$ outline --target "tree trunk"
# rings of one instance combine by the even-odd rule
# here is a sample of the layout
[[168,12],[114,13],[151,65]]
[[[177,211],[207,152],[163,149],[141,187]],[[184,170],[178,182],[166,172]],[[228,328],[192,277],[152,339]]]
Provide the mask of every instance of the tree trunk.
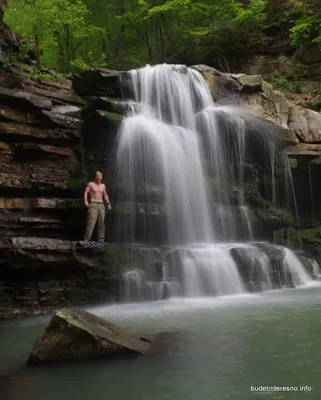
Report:
[[41,65],[40,56],[40,46],[39,37],[37,33],[34,38],[35,42],[35,47],[36,63],[36,68],[39,69],[40,69]]
[[[121,23],[121,24],[118,31],[117,36],[118,54],[120,59],[121,68],[125,70],[125,51],[124,47],[125,37],[125,27],[123,23]],[[124,0],[118,0],[119,2],[118,15],[122,17],[125,13],[125,7]]]
[[162,29],[161,22],[159,18],[157,18],[157,28],[159,33],[160,43],[160,59],[162,60],[164,56],[164,39]]
[[146,22],[145,27],[145,39],[147,50],[148,58],[151,59],[152,59],[152,50],[150,42],[148,29],[148,25]]

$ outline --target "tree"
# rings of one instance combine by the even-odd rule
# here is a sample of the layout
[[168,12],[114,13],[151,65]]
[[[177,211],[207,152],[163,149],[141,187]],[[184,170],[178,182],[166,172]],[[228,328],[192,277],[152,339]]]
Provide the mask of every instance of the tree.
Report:
[[75,57],[77,51],[86,40],[99,32],[100,28],[86,24],[86,17],[89,11],[81,0],[67,1],[69,0],[11,0],[6,15],[6,19],[7,23],[23,36],[27,38],[33,38],[35,43],[38,67],[42,63],[51,67],[56,67],[64,72],[69,72],[71,68],[71,62]]
[[290,32],[290,36],[292,41],[293,46],[298,47],[304,42],[309,41],[317,45],[321,50],[321,11],[320,4],[319,0],[308,0],[304,2],[302,1],[294,0],[291,8],[288,14],[290,18],[294,25]]

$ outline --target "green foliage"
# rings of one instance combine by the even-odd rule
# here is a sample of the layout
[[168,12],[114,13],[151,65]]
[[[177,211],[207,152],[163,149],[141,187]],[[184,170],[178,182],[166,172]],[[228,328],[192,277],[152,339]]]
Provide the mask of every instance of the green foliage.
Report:
[[10,0],[7,11],[5,15],[5,21],[16,31],[26,38],[28,38],[34,43],[38,64],[42,63],[44,65],[57,68],[64,72],[69,72],[71,68],[71,62],[75,57],[77,51],[83,42],[90,38],[94,38],[100,31],[100,28],[94,26],[87,23],[86,18],[89,11],[84,3],[80,0],[69,1],[67,0],[31,0],[27,2],[23,0]]
[[63,72],[80,71],[91,68],[130,68],[140,66],[148,62],[171,62],[177,60],[181,62],[194,62],[210,54],[240,47],[257,33],[266,17],[265,8],[268,0],[251,0],[244,2],[232,0],[65,0],[10,0],[5,16],[6,21],[11,27],[32,43],[37,59],[38,69],[43,66],[56,68]]
[[[8,0],[8,8],[5,14],[5,19],[12,29],[22,35],[30,45],[25,56],[30,55],[30,46],[36,56],[38,70],[43,66],[53,68],[65,73],[100,68],[131,69],[148,63],[169,62],[180,62],[190,64],[213,60],[222,54],[240,51],[252,43],[257,43],[263,33],[284,27],[289,33],[293,46],[298,47],[305,41],[317,44],[321,49],[320,29],[321,25],[321,10],[318,0],[292,0],[286,2],[279,0],[116,0]],[[278,82],[281,89],[293,91],[288,82]]]
[[275,77],[271,77],[270,82],[273,86],[273,88],[279,91],[284,92],[297,92],[298,88],[298,83],[299,82],[290,80],[283,76],[279,76]]
[[303,43],[309,41],[317,45],[321,50],[321,10],[319,0],[306,0],[308,1],[293,0],[291,7],[286,14],[288,18],[293,24],[293,26],[290,31],[290,36],[292,43],[293,47],[299,47]]
[[304,241],[308,241],[314,243],[321,243],[321,227],[315,227],[317,228],[306,229],[302,230],[301,233],[302,238]]

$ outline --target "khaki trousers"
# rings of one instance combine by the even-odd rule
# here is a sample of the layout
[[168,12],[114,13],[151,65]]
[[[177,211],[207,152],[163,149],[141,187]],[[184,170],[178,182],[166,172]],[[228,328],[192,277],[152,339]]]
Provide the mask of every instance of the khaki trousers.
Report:
[[105,207],[103,203],[93,202],[91,202],[88,210],[87,219],[87,225],[84,239],[86,240],[90,240],[95,226],[98,221],[98,227],[97,225],[98,231],[98,241],[99,241],[103,242],[105,237],[105,226],[104,222],[105,218]]

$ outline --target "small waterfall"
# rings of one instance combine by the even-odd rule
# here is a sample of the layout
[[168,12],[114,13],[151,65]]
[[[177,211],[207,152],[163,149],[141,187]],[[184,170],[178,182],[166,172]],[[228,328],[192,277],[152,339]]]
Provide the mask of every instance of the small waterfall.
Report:
[[[249,189],[244,178],[249,156],[253,163],[258,165],[269,179],[264,195],[274,207],[280,207],[282,202],[278,192],[284,189],[283,182],[277,182],[280,153],[278,140],[263,119],[252,116],[235,107],[214,105],[210,91],[200,73],[183,65],[156,65],[129,72],[134,104],[119,129],[117,140],[117,160],[115,181],[124,212],[119,214],[118,226],[122,241],[155,243],[171,248],[163,256],[162,267],[151,271],[139,265],[124,274],[124,298],[128,301],[147,299],[156,300],[174,296],[217,296],[243,293],[248,290],[268,290],[287,284],[300,285],[308,282],[310,278],[299,259],[290,250],[271,245],[244,243],[254,237],[251,215],[251,202],[262,201],[258,188],[258,178]],[[284,176],[299,221],[290,166],[287,159]],[[268,245],[277,255],[269,255]],[[272,205],[260,202],[263,209]]]
[[312,279],[309,275],[305,269],[303,265],[298,258],[294,253],[294,252],[287,248],[283,248],[285,249],[285,259],[283,262],[284,268],[286,273],[289,274],[291,280],[295,286],[302,285],[307,283],[311,281]]
[[249,246],[251,247],[246,247],[247,256],[249,260],[251,268],[251,279],[258,290],[270,290],[273,288],[270,276],[271,268],[270,260],[267,254],[260,249],[253,246]]
[[[295,214],[297,226],[298,226],[298,230],[300,233],[300,222],[297,204],[295,190],[292,176],[290,163],[288,157],[286,157],[286,179],[285,183],[287,188],[287,192],[290,190],[291,194],[287,193],[288,200],[290,203],[289,199],[291,199],[292,200]],[[302,248],[302,242],[300,236],[300,242]],[[288,207],[290,208],[290,204]],[[290,189],[289,188],[290,185]]]
[[215,296],[237,294],[244,292],[244,286],[235,262],[231,256],[227,246],[220,246],[212,245],[210,246],[204,246],[197,248],[190,248],[179,252],[179,258],[182,266],[183,284],[183,294],[188,297],[203,296]]
[[124,288],[124,296],[123,296],[126,302],[138,300],[142,295],[142,291],[144,279],[146,275],[146,272],[142,270],[138,269],[134,269],[129,271],[128,271],[123,274]]
[[311,205],[311,212],[312,218],[315,218],[315,203],[314,196],[313,179],[313,164],[309,162],[308,164],[309,178],[310,197]]
[[241,214],[242,212],[243,222],[244,227],[245,225],[245,230],[248,236],[248,239],[251,240],[253,239],[253,232],[248,209],[246,206],[240,206]]
[[320,278],[321,276],[321,271],[319,265],[315,259],[310,259],[311,263],[313,269],[312,272],[315,277]]

